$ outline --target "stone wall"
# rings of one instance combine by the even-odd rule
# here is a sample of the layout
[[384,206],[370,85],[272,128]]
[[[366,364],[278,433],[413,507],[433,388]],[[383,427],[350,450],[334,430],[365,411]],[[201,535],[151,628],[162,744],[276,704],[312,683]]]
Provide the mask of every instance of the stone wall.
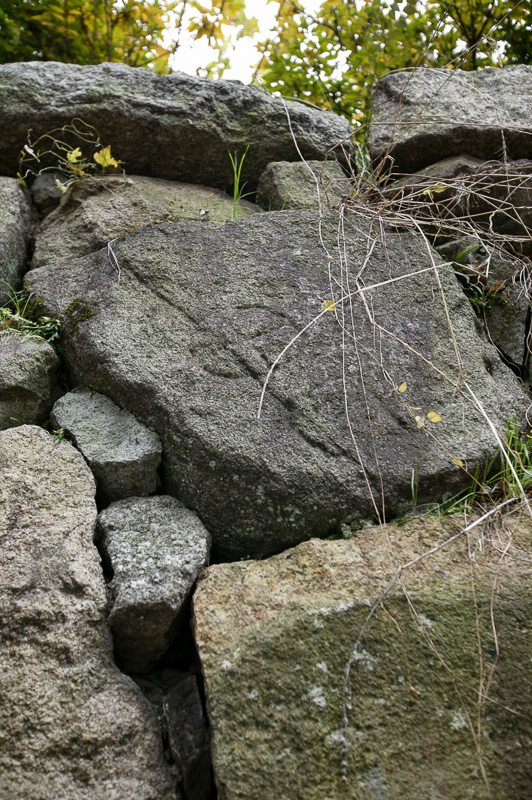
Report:
[[[0,319],[0,548],[7,568],[0,578],[3,737],[0,798],[250,800],[256,796],[287,800],[529,798],[532,788],[530,745],[530,508],[517,495],[498,508],[483,486],[498,465],[499,437],[529,429],[531,190],[530,67],[468,73],[424,70],[387,76],[376,87],[370,142],[374,179],[356,174],[348,123],[329,113],[272,98],[262,89],[110,65],[27,64],[0,65],[0,176],[3,302]],[[419,517],[470,486],[476,473],[479,505],[464,516]],[[36,159],[45,133],[63,126],[70,157]],[[89,136],[79,155],[73,117]],[[237,187],[229,154],[242,165],[242,183]]]

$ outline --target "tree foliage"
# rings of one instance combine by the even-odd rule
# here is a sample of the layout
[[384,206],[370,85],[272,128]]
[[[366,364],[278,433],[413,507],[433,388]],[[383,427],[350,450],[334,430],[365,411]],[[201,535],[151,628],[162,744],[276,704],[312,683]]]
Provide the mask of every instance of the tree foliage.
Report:
[[467,69],[516,61],[529,61],[532,57],[532,13],[526,0],[413,0],[399,3],[394,0],[324,0],[316,13],[312,13],[296,0],[276,0],[279,4],[275,35],[261,46],[262,58],[259,71],[267,88],[289,97],[302,98],[346,116],[355,122],[365,119],[370,106],[371,88],[374,82],[388,71],[419,66],[455,67]]
[[[53,60],[81,64],[93,64],[108,61],[118,61],[133,66],[150,66],[160,73],[170,72],[169,59],[179,46],[179,39],[184,23],[196,38],[207,36],[210,44],[219,50],[221,62],[226,42],[225,26],[238,26],[240,35],[250,35],[256,28],[256,20],[246,18],[244,0],[208,0],[204,3],[185,0],[60,0],[0,0],[0,63],[34,60]],[[174,31],[173,42],[166,47],[164,41],[166,31]],[[192,10],[192,17],[185,24],[185,14],[188,8]]]

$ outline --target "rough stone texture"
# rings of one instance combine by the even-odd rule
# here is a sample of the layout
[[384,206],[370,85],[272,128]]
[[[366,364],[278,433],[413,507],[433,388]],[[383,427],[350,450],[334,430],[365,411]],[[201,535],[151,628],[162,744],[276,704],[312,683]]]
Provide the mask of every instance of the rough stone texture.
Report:
[[[475,240],[462,239],[450,241],[436,248],[443,257],[454,262],[457,273],[463,275],[461,281],[468,295],[477,306],[480,317],[485,324],[491,339],[498,347],[506,360],[521,371],[523,377],[527,377],[525,361],[528,361],[525,346],[529,328],[530,305],[524,293],[524,287],[518,282],[516,272],[520,267],[491,248],[486,248]],[[492,290],[499,285],[499,290]]]
[[[485,164],[482,160],[465,155],[460,155],[443,159],[411,174],[407,174],[387,184],[383,192],[386,199],[397,201],[401,198],[434,186],[435,182],[439,180],[451,180],[475,174],[476,170]],[[425,195],[427,202],[429,196]]]
[[21,288],[23,274],[27,265],[28,248],[32,230],[32,215],[28,192],[23,190],[18,180],[0,175],[0,240],[1,244],[0,257],[0,305],[7,304],[11,290],[17,290]]
[[257,194],[257,202],[267,210],[285,210],[301,208],[318,208],[320,204],[325,208],[337,204],[343,196],[352,192],[352,184],[339,163],[334,161],[320,162],[312,161],[310,162],[282,162],[269,164],[260,179]]
[[[165,492],[178,497],[199,515],[212,535],[217,554],[229,558],[272,553],[315,535],[328,535],[345,521],[373,515],[365,474],[379,505],[382,485],[388,513],[410,505],[413,470],[416,476],[419,502],[430,501],[468,485],[471,477],[451,460],[458,457],[470,471],[494,449],[493,434],[472,402],[464,381],[469,383],[495,424],[504,430],[509,415],[522,420],[529,400],[517,378],[502,364],[495,348],[479,335],[480,325],[456,280],[451,265],[438,271],[448,310],[421,238],[388,229],[385,242],[376,240],[367,260],[368,225],[358,217],[345,217],[346,246],[338,251],[338,214],[330,213],[320,220],[313,210],[258,214],[236,223],[169,223],[127,235],[115,244],[120,276],[104,250],[92,256],[31,271],[27,282],[43,298],[46,310],[62,317],[73,297],[81,297],[98,315],[69,328],[62,344],[73,383],[89,382],[160,434],[164,449],[162,479]],[[336,288],[337,314],[345,313],[348,333],[342,349],[342,330],[332,312],[324,313],[282,358],[270,381],[261,418],[257,419],[260,394],[269,368],[290,340],[317,316],[330,294],[329,272],[346,286],[348,268],[350,291],[356,288],[356,275],[362,270],[366,306],[358,296],[341,305]],[[463,369],[460,374],[446,313],[450,318]],[[346,423],[343,372],[352,433]],[[426,415],[434,410],[443,420],[433,424]],[[425,272],[390,282],[420,269]],[[379,329],[367,317],[371,309]],[[349,337],[354,324],[356,343]]]
[[523,159],[505,164],[499,162],[478,168],[473,179],[467,187],[468,191],[461,203],[462,214],[472,218],[477,226],[488,232],[495,233],[504,248],[521,255],[532,256],[532,160]]
[[65,179],[63,174],[55,170],[42,172],[36,177],[31,186],[31,193],[32,201],[37,210],[41,215],[45,215],[51,211],[54,207],[58,206],[61,201],[63,194],[57,185],[56,181],[63,183]]
[[112,640],[106,624],[106,592],[98,554],[91,541],[96,517],[94,478],[80,455],[68,442],[57,443],[41,428],[25,426],[0,433],[0,626],[3,632],[0,641],[0,800],[50,800],[54,798],[78,800],[170,800],[174,798],[162,752],[161,739],[153,712],[132,681],[119,673],[112,660]]
[[133,68],[117,63],[83,66],[58,63],[33,62],[1,65],[0,70],[0,104],[2,111],[0,126],[0,172],[16,175],[18,153],[27,140],[28,127],[32,128],[32,140],[77,118],[96,127],[105,145],[110,145],[114,156],[124,161],[128,172],[218,187],[225,190],[233,185],[233,173],[228,151],[241,157],[250,144],[240,177],[253,189],[270,161],[300,160],[286,119],[288,110],[296,139],[304,159],[324,160],[329,150],[342,142],[345,150],[351,149],[347,140],[352,131],[344,118],[297,103],[274,99],[266,90],[234,81],[217,81],[192,77],[181,73],[158,75],[150,69]]
[[177,500],[171,497],[158,496],[150,498],[132,498],[112,504],[98,516],[98,542],[113,573],[111,585],[112,600],[109,621],[113,634],[118,663],[125,672],[145,673],[167,650],[178,630],[188,597],[200,571],[207,565],[210,551],[210,535],[194,512],[188,510]]
[[96,478],[99,496],[102,502],[107,502],[133,496],[143,496],[155,493],[157,482],[157,471],[161,458],[161,444],[157,435],[142,424],[131,414],[118,407],[111,399],[85,387],[80,387],[61,398],[54,405],[51,416],[52,425],[64,429],[85,458]]
[[40,424],[48,418],[53,404],[57,397],[57,385],[56,380],[60,362],[52,347],[44,340],[26,337],[16,333],[7,332],[0,334],[0,430],[22,424]]
[[532,66],[514,65],[499,69],[487,68],[472,72],[418,68],[413,72],[390,73],[379,81],[374,89],[369,137],[370,154],[376,162],[390,150],[395,168],[401,172],[413,172],[429,164],[453,155],[466,154],[485,160],[500,157],[504,141],[509,159],[532,158]]
[[[344,786],[341,779],[343,678],[345,665],[373,604],[385,589],[399,566],[460,531],[464,518],[418,518],[403,526],[367,529],[348,541],[310,541],[264,562],[244,562],[210,566],[194,597],[195,635],[202,663],[213,742],[213,764],[219,799],[361,800],[425,800],[438,797],[447,800],[513,800],[532,796],[531,596],[530,519],[470,532],[471,564],[465,537],[402,574],[408,601],[398,582],[386,598],[385,607],[370,623],[350,675],[351,709],[348,715],[348,783]],[[487,791],[467,715],[476,732],[479,684],[489,696],[480,713],[480,742],[491,793]],[[491,616],[492,609],[499,651],[496,658]],[[478,656],[479,639],[482,647],[482,668]],[[501,560],[501,552],[511,544],[510,550]]]
[[[126,178],[117,175],[98,178],[87,178],[72,185],[64,196],[58,209],[46,217],[38,231],[32,267],[39,267],[54,260],[63,260],[88,254],[107,246],[108,242],[128,232],[150,224],[183,219],[208,220],[219,222],[230,220],[233,212],[233,199],[218,190],[141,176],[130,176]],[[243,200],[236,209],[236,218],[242,218],[259,210],[256,206]]]
[[191,674],[178,683],[164,699],[164,711],[168,735],[169,746],[175,763],[179,769],[184,800],[210,800],[212,787],[210,741],[196,677]]

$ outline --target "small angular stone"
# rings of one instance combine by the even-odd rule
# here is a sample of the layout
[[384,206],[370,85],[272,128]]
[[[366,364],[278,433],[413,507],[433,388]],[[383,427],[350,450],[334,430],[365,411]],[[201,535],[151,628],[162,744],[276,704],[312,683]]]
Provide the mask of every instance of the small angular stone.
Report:
[[312,161],[308,162],[276,162],[270,163],[260,178],[257,195],[258,203],[268,211],[304,208],[318,208],[321,204],[325,207],[337,204],[344,195],[351,193],[352,185],[339,163],[334,161],[323,162]]
[[114,637],[116,655],[123,670],[132,673],[145,673],[167,650],[179,628],[187,599],[200,571],[207,565],[210,551],[210,535],[196,514],[186,508],[176,499],[164,496],[147,498],[132,498],[114,503],[100,514],[98,520],[98,541],[104,554],[104,558],[114,573],[111,585],[112,603],[109,621]]
[[63,396],[54,406],[50,417],[55,428],[65,430],[85,457],[96,478],[100,500],[109,502],[127,497],[150,495],[156,491],[157,471],[161,458],[162,447],[158,436],[141,423],[131,414],[120,408],[106,396],[86,388],[81,387]]

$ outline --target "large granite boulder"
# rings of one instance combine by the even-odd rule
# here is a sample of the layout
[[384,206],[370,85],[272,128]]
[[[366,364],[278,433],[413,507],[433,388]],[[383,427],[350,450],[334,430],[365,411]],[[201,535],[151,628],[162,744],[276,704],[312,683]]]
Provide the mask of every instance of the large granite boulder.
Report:
[[0,253],[0,307],[8,302],[11,292],[21,288],[23,274],[27,266],[30,240],[32,229],[32,214],[29,193],[23,190],[18,180],[0,175],[0,241],[2,245]]
[[54,402],[58,397],[57,377],[60,361],[50,344],[41,339],[6,331],[0,335],[0,429],[26,424],[38,425],[43,423],[48,417]]
[[[466,381],[496,426],[504,430],[508,417],[523,420],[529,398],[516,378],[501,362],[495,348],[488,344],[448,262],[436,271],[420,237],[387,229],[382,238],[360,217],[344,217],[345,244],[338,245],[338,215],[303,210],[255,215],[236,223],[167,223],[124,236],[114,247],[119,271],[105,249],[81,260],[58,262],[28,273],[29,286],[43,297],[45,308],[62,318],[76,296],[98,313],[69,330],[62,343],[72,382],[90,383],[159,434],[163,443],[163,489],[197,512],[212,535],[217,557],[236,558],[275,552],[315,535],[324,536],[336,531],[343,522],[372,517],[384,502],[389,514],[411,506],[413,483],[419,502],[431,501],[470,484],[470,474],[497,446]],[[283,349],[307,325],[311,326],[278,363],[268,387],[261,417],[257,419],[261,392],[269,368]],[[335,280],[351,293],[344,301]]]
[[97,542],[112,573],[109,623],[114,637],[115,653],[122,669],[130,673],[144,673],[165,653],[186,617],[187,601],[199,574],[208,563],[210,548],[210,535],[194,512],[187,510],[176,498],[161,496],[147,498],[130,498],[113,503],[98,516]]
[[220,800],[279,800],[366,800],[424,800],[428,798],[513,800],[532,796],[532,669],[530,519],[482,527],[404,571],[365,631],[350,671],[347,717],[347,783],[342,782],[344,670],[372,607],[388,586],[397,568],[460,531],[463,518],[419,518],[399,527],[370,528],[347,541],[311,541],[265,561],[210,566],[194,597],[195,634],[203,670],[213,742],[213,767]]
[[98,553],[92,542],[96,516],[94,480],[81,455],[67,442],[56,443],[43,429],[25,426],[0,433],[0,625],[2,632],[0,639],[0,797],[4,800],[50,800],[56,798],[80,800],[176,800],[163,756],[160,734],[153,711],[134,683],[119,672],[112,660],[112,641],[106,622],[107,596]]
[[228,151],[241,158],[250,144],[240,177],[250,190],[255,187],[262,172],[270,161],[294,161],[300,158],[287,120],[287,112],[303,158],[323,160],[331,149],[343,142],[342,150],[350,150],[349,138],[351,131],[347,121],[333,114],[297,103],[274,99],[266,90],[256,86],[245,86],[236,81],[214,81],[181,74],[159,75],[150,69],[133,68],[117,63],[82,66],[59,63],[32,62],[0,65],[0,172],[16,176],[18,153],[27,140],[28,128],[32,129],[32,140],[77,118],[97,128],[104,146],[111,145],[112,153],[123,161],[128,172],[217,187],[225,190],[233,185],[234,177]]
[[86,387],[81,386],[62,397],[52,406],[51,421],[56,429],[63,429],[82,453],[96,478],[99,500],[106,504],[112,501],[137,495],[144,496],[155,493],[157,485],[157,472],[161,459],[161,443],[156,433],[148,429],[131,414],[116,405],[110,398]]
[[150,224],[185,219],[220,222],[231,220],[234,212],[235,218],[242,218],[259,210],[255,205],[244,200],[234,207],[234,199],[218,190],[142,176],[116,176],[109,176],[86,178],[71,185],[61,201],[60,207],[49,214],[41,224],[37,235],[32,267],[39,267],[53,260],[63,260],[88,254],[105,246],[111,241],[127,232]]
[[470,72],[459,70],[420,68],[414,70],[390,73],[379,80],[374,89],[369,137],[371,158],[376,162],[390,153],[394,168],[402,172],[413,172],[438,160],[464,153],[484,160],[499,158],[503,149],[509,159],[532,158],[532,66],[512,65],[501,69],[487,68]]

